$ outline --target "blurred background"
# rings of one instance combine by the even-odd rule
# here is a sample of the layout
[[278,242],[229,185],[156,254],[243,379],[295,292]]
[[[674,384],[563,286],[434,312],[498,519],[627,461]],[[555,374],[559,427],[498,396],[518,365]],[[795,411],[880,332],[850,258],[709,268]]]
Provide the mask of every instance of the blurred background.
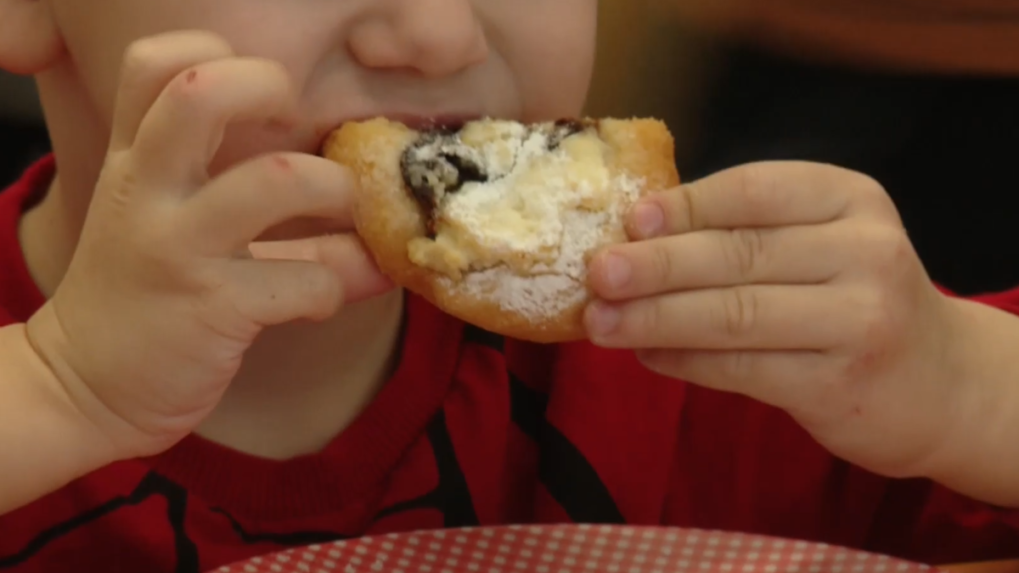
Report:
[[39,157],[48,150],[48,142],[42,123],[42,119],[33,84],[30,80],[10,75],[0,70],[0,190],[12,181],[29,162]]
[[[999,290],[1019,285],[1018,209],[1010,207],[1016,184],[1012,170],[1019,144],[1019,0],[602,0],[599,62],[587,112],[596,116],[653,116],[666,120],[676,137],[678,166],[685,181],[752,160],[799,159],[832,163],[866,173],[882,183],[897,203],[911,237],[934,280],[962,294]],[[31,81],[0,74],[0,185],[9,182],[30,162],[47,151],[47,144]]]

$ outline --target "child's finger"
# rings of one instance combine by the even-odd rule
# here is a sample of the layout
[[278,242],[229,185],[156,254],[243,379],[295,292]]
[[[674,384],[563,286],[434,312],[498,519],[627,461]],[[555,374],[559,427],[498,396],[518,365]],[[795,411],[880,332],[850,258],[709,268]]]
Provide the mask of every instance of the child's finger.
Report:
[[597,295],[605,300],[623,300],[682,290],[722,287],[759,283],[788,284],[816,284],[832,280],[846,264],[847,254],[845,231],[839,224],[762,229],[710,230],[617,245],[608,248],[598,253],[591,262],[589,269],[591,285]]
[[773,228],[747,228],[732,230],[707,230],[611,246],[598,253],[589,264],[590,286],[601,299],[618,301],[677,291],[756,284],[822,284],[859,272],[881,272],[901,266],[903,253],[912,254],[907,238],[902,228],[853,218],[827,224]]
[[829,286],[784,286],[761,285],[757,286],[692,291],[645,298],[623,303],[595,302],[586,309],[585,322],[592,341],[601,346],[619,348],[667,348],[713,350],[758,349],[763,350],[824,350],[853,339],[859,323],[869,318],[867,301],[854,299],[844,293],[853,291]]
[[803,410],[823,409],[826,395],[831,393],[832,385],[827,383],[831,370],[831,358],[824,353],[812,351],[697,351],[656,349],[637,351],[638,359],[650,369],[664,375],[689,381],[708,388],[745,395],[761,402],[798,414]]
[[751,164],[729,169],[695,182],[645,198],[632,209],[627,224],[631,236],[637,240],[709,229],[727,229],[819,224],[828,222],[862,211],[897,219],[897,213],[881,186],[866,176],[837,167],[803,162],[770,162]]
[[296,97],[286,69],[278,63],[256,58],[232,58],[208,62],[191,68],[177,75],[161,94],[142,121],[134,146],[137,176],[145,182],[161,187],[191,189],[205,180],[208,164],[219,147],[228,123],[247,120],[289,121],[296,105]]
[[343,234],[284,241],[257,242],[251,245],[250,250],[254,258],[266,260],[288,260],[316,262],[329,268],[342,277],[344,288],[344,302],[349,304],[381,294],[392,289],[393,284],[378,268],[374,260],[368,253],[359,237],[353,234]]
[[345,231],[353,227],[353,208],[356,182],[347,169],[326,159],[299,153],[279,153],[259,157],[229,169],[187,200],[183,210],[184,235],[195,240],[199,248],[214,256],[228,255],[243,249],[270,228],[300,217],[324,218],[334,231]]
[[345,297],[344,285],[337,273],[324,265],[310,262],[286,260],[259,260],[244,259],[228,261],[227,282],[212,295],[228,298],[214,302],[237,310],[241,324],[254,324],[260,327],[276,325],[302,319],[318,321],[327,319],[336,313],[342,305]]
[[114,109],[110,145],[110,150],[115,152],[127,150],[132,146],[142,120],[168,83],[183,70],[208,61],[230,57],[234,54],[228,43],[219,37],[210,33],[198,31],[177,31],[136,41],[126,51],[120,73],[119,87]]

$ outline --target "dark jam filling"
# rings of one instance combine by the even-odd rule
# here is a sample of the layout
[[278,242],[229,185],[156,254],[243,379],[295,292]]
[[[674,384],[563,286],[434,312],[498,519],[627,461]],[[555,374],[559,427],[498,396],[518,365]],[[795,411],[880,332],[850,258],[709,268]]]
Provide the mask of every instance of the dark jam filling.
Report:
[[[401,157],[401,173],[406,186],[420,207],[425,218],[427,236],[434,240],[436,233],[436,212],[439,202],[446,193],[456,193],[466,184],[471,182],[486,183],[492,180],[485,168],[469,155],[469,151],[458,139],[462,126],[438,126],[422,131],[418,139],[405,150]],[[563,140],[597,124],[592,120],[562,119],[554,123],[548,136],[547,148],[550,152],[558,149]],[[426,159],[418,159],[419,149],[436,146],[438,152]],[[530,132],[548,127],[543,126],[532,126]]]
[[552,132],[549,136],[548,143],[548,147],[549,151],[554,151],[560,146],[563,140],[573,135],[595,126],[595,121],[586,119],[585,120],[571,119],[560,119],[554,123]]
[[[458,132],[445,129],[434,129],[422,133],[418,140],[405,150],[401,158],[401,171],[404,182],[424,214],[429,238],[435,237],[436,210],[439,202],[446,193],[456,193],[467,183],[472,182],[484,183],[490,180],[482,165],[463,153],[466,149],[456,141]],[[426,159],[419,159],[416,154],[421,148],[435,146],[439,149],[433,156]]]

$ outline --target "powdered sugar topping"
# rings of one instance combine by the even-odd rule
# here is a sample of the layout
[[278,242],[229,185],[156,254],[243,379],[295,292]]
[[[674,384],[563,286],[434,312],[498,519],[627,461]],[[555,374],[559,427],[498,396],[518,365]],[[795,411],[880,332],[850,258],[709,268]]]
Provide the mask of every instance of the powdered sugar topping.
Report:
[[636,200],[644,182],[638,178],[610,173],[605,161],[606,148],[595,133],[579,134],[564,140],[554,151],[549,151],[550,130],[524,128],[515,122],[486,122],[477,124],[477,131],[465,130],[461,137],[476,151],[493,181],[467,184],[458,192],[445,195],[440,216],[446,228],[453,229],[471,252],[483,252],[489,260],[473,266],[460,280],[442,279],[446,288],[473,297],[493,301],[502,308],[534,320],[554,316],[578,304],[586,297],[587,257],[597,248],[620,237],[625,210]]

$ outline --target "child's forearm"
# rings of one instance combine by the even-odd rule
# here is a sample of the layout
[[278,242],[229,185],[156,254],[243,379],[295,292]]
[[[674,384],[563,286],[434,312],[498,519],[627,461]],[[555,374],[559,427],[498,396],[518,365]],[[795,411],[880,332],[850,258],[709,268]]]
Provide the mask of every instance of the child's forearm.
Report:
[[960,416],[947,446],[931,467],[930,477],[957,491],[981,500],[1006,507],[1019,508],[1019,317],[985,305],[963,300],[955,300],[960,328],[953,344],[957,349],[953,379],[945,383],[969,386],[961,395],[968,397],[956,406]]
[[51,370],[33,349],[27,337],[24,324],[0,328],[0,514],[7,513],[48,493],[87,473],[114,461],[113,448],[97,429],[79,412]]

